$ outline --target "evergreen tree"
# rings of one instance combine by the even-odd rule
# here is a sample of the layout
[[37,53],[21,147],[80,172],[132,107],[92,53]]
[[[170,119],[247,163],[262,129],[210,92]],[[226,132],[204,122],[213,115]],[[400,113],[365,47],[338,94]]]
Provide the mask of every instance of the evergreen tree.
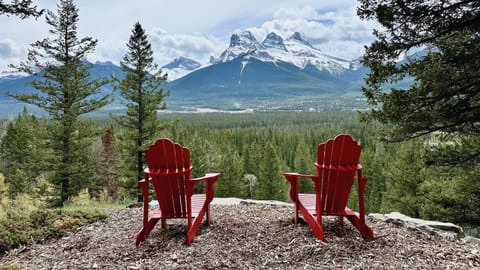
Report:
[[[385,170],[389,170],[389,164],[394,164],[397,159],[397,153],[391,154],[386,152],[384,143],[380,142],[374,143],[375,147],[367,148],[363,148],[360,161],[363,167],[362,175],[368,179],[365,190],[365,207],[367,212],[374,213],[380,212],[383,199],[383,195],[386,189],[385,184]],[[357,211],[358,199],[358,185],[355,185],[351,192],[349,200],[350,204],[349,205]]]
[[240,198],[245,196],[242,180],[243,164],[242,160],[238,153],[230,150],[228,151],[222,151],[224,154],[221,159],[220,163],[217,170],[222,172],[222,175],[216,183],[216,192],[215,196],[222,197],[240,197]]
[[[298,146],[295,152],[295,156],[294,161],[295,167],[293,171],[304,174],[308,174],[315,175],[316,172],[314,164],[315,160],[310,153],[316,153],[316,149],[308,149],[304,141],[301,141]],[[299,192],[304,193],[314,193],[313,182],[309,179],[300,179],[298,189],[299,187]]]
[[417,140],[395,145],[395,159],[393,159],[385,170],[385,190],[381,207],[383,212],[398,211],[412,217],[420,217],[422,207],[426,196],[421,187],[427,176],[426,170],[422,163],[422,149]]
[[287,198],[287,182],[282,175],[283,170],[282,169],[282,164],[278,158],[274,148],[269,142],[265,146],[262,152],[263,156],[260,166],[258,181],[258,187],[255,194],[256,199],[274,200],[285,201]]
[[[157,110],[167,108],[163,100],[170,93],[164,91],[160,86],[167,78],[166,74],[162,75],[162,71],[153,62],[153,53],[151,45],[145,32],[140,23],[137,22],[134,26],[127,46],[129,50],[120,63],[126,77],[115,86],[120,90],[121,95],[127,102],[127,111],[125,115],[112,116],[116,122],[126,129],[124,136],[126,143],[125,149],[127,170],[126,175],[133,178],[130,187],[137,187],[136,181],[143,178],[144,160],[143,152],[153,141],[158,136],[160,131],[164,126],[161,125],[157,115]],[[141,199],[141,195],[137,193],[139,201]]]
[[[415,0],[361,0],[357,12],[360,17],[367,20],[377,20],[382,26],[382,30],[375,30],[376,41],[366,48],[363,63],[372,70],[366,78],[367,87],[362,90],[370,103],[376,107],[368,113],[363,115],[364,119],[375,119],[388,125],[388,139],[398,141],[404,140],[439,131],[447,135],[446,140],[461,139],[458,149],[460,155],[442,155],[435,161],[440,164],[455,164],[473,161],[475,163],[480,162],[480,144],[468,143],[473,140],[478,142],[480,134],[480,57],[480,1],[472,0],[419,1]],[[412,75],[415,80],[408,88],[396,83],[408,78]],[[423,48],[422,54],[412,56],[399,63],[397,59]],[[384,88],[397,85],[386,92]],[[463,146],[474,145],[474,149]]]
[[97,153],[96,154],[96,163],[98,178],[97,184],[89,188],[89,190],[93,197],[100,198],[101,193],[105,192],[108,197],[114,200],[118,199],[120,170],[118,152],[115,142],[115,139],[113,133],[113,127],[109,127],[105,132],[101,138],[101,142]]
[[244,156],[244,173],[254,175],[258,177],[258,175],[260,167],[260,161],[262,157],[263,152],[262,154],[261,145],[255,141],[251,141],[250,145],[245,148],[243,156]]
[[88,178],[94,170],[88,152],[92,137],[91,130],[87,124],[79,120],[80,116],[97,109],[111,102],[111,97],[107,95],[100,95],[100,88],[110,82],[108,79],[90,79],[89,69],[91,65],[86,62],[86,55],[94,50],[97,41],[90,37],[79,39],[77,35],[78,11],[72,0],[60,0],[58,6],[58,15],[49,10],[46,15],[46,21],[53,28],[49,31],[55,39],[46,38],[32,44],[28,54],[28,60],[17,66],[17,70],[42,77],[31,82],[32,86],[41,93],[25,94],[9,94],[21,101],[35,105],[45,110],[52,118],[52,124],[49,130],[53,152],[50,168],[52,172],[51,182],[58,187],[58,199],[53,203],[60,204],[65,203],[71,196],[75,195],[92,180]]
[[38,11],[37,6],[32,6],[32,1],[30,0],[14,0],[10,3],[5,2],[2,0],[0,0],[0,15],[4,14],[9,15],[14,15],[19,17],[22,19],[24,19],[30,16],[38,17],[42,15],[44,11],[43,9]]
[[23,111],[14,121],[8,123],[6,129],[6,133],[1,142],[0,147],[0,156],[2,161],[0,164],[0,171],[4,174],[9,196],[15,198],[18,194],[25,193],[32,195],[37,178],[45,168],[43,168],[44,154],[45,124],[34,116],[29,114],[25,107]]
[[243,183],[244,182],[246,190],[247,196],[245,196],[249,199],[253,199],[255,196],[255,192],[258,181],[257,177],[255,175],[251,174],[244,174],[242,178]]

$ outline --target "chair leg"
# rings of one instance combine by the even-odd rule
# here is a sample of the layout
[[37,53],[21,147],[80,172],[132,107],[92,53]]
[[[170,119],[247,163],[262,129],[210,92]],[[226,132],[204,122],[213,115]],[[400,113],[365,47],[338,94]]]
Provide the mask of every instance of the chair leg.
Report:
[[136,238],[135,243],[137,247],[141,242],[146,240],[148,238],[149,234],[152,230],[158,221],[158,219],[156,218],[152,218],[148,220],[148,221],[140,231],[136,234]]
[[298,211],[299,213],[298,205],[296,202],[294,205],[294,224],[298,224],[298,214],[299,216]]
[[163,229],[167,228],[167,223],[165,218],[162,218],[161,221],[161,226]]
[[187,237],[186,241],[187,245],[190,245],[193,241],[193,240],[196,235],[201,223],[206,211],[206,208],[203,208],[198,214],[194,219],[193,217],[193,223],[191,218],[188,219],[190,225],[188,226]]
[[303,217],[309,226],[311,228],[317,239],[324,241],[324,235],[323,231],[322,224],[318,222],[318,219],[321,223],[321,216],[319,219],[314,217],[314,216],[309,213],[307,209],[301,206],[300,207],[299,209]]
[[210,223],[210,208],[209,204],[206,208],[206,224],[209,225]]
[[360,233],[363,237],[369,239],[369,240],[373,240],[374,238],[373,229],[367,225],[363,222],[361,222],[361,218],[356,215],[354,216],[346,216],[347,218],[354,226]]

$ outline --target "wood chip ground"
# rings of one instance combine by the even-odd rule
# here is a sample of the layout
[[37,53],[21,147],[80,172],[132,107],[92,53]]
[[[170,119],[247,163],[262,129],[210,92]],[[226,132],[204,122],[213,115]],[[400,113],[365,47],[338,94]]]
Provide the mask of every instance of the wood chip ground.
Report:
[[191,246],[185,245],[185,235],[186,225],[184,220],[170,220],[168,229],[163,229],[158,225],[152,232],[149,238],[138,247],[134,246],[134,235],[141,228],[142,208],[125,209],[114,212],[105,223],[99,222],[83,227],[68,237],[30,245],[13,250],[0,259],[0,266],[16,265],[21,269],[333,269],[480,269],[480,250],[478,244],[459,241],[448,241],[425,232],[404,229],[369,217],[367,221],[374,229],[376,240],[366,242],[347,221],[344,226],[337,225],[334,219],[324,219],[326,242],[317,241],[306,224],[292,225],[292,208],[284,206],[241,204],[239,205],[211,205],[212,223],[209,227],[203,224]]

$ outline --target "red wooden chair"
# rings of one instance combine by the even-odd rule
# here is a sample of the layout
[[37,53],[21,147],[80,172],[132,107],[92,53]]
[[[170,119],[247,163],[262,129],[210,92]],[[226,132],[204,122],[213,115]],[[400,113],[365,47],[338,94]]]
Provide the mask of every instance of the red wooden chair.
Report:
[[[368,179],[362,176],[362,166],[358,163],[361,151],[360,145],[352,139],[350,135],[341,134],[319,145],[318,150],[316,166],[316,175],[309,175],[294,173],[284,173],[284,175],[291,185],[290,190],[290,196],[294,204],[294,223],[298,224],[298,211],[302,214],[303,218],[307,223],[319,240],[324,240],[324,235],[322,227],[322,216],[338,216],[338,222],[343,225],[343,217],[347,218],[365,238],[372,240],[374,238],[372,228],[366,225],[365,220],[364,197],[365,185]],[[358,181],[359,214],[346,207],[350,191],[354,180]],[[298,181],[302,178],[313,180],[315,194],[309,194],[299,193],[298,186]]]
[[[167,228],[166,219],[173,218],[187,218],[187,227],[186,240],[187,246],[191,244],[198,230],[205,213],[206,215],[206,223],[210,224],[210,219],[209,206],[214,196],[214,191],[213,186],[221,173],[216,173],[206,174],[204,177],[192,179],[191,176],[190,155],[189,150],[175,143],[168,139],[159,139],[145,151],[146,161],[149,167],[145,171],[145,178],[138,182],[142,189],[143,200],[144,204],[143,223],[143,227],[136,235],[136,245],[145,240],[157,222],[162,219],[162,228]],[[151,182],[155,192],[156,198],[159,202],[159,206],[149,217],[149,183]],[[194,194],[194,185],[205,180],[205,194]]]

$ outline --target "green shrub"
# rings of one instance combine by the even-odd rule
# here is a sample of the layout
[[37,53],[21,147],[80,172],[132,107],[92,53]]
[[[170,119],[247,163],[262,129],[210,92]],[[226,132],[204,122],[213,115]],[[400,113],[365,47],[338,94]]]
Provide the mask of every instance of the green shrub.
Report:
[[0,265],[0,270],[19,270],[20,268],[18,266],[14,265]]
[[4,253],[10,249],[30,243],[32,241],[41,242],[51,238],[56,238],[64,236],[76,230],[81,226],[101,220],[105,220],[107,215],[97,210],[91,211],[86,210],[76,211],[70,211],[62,209],[41,209],[28,213],[16,212],[12,210],[8,210],[7,217],[0,220],[0,254]]

